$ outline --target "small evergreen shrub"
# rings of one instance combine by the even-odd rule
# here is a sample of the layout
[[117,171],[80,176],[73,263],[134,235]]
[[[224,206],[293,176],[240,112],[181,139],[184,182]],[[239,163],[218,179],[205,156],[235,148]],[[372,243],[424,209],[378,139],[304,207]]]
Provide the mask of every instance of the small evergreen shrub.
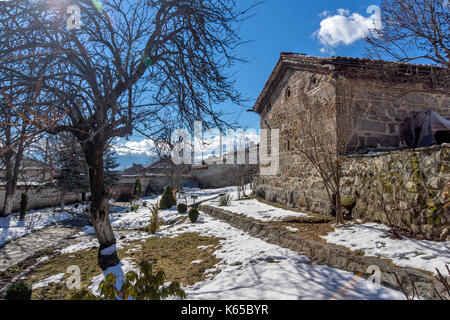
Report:
[[143,203],[143,207],[147,207],[147,202],[144,201]]
[[186,298],[186,294],[181,288],[180,283],[176,281],[167,286],[165,284],[166,277],[165,272],[161,270],[156,273],[153,272],[151,263],[146,262],[140,262],[140,275],[133,271],[126,272],[120,291],[115,287],[116,279],[115,275],[111,273],[106,276],[105,280],[101,282],[99,287],[100,291],[100,297],[96,296],[89,291],[84,289],[72,295],[71,300],[127,300],[130,298],[137,300],[162,300],[171,297],[178,297],[182,299]]
[[137,212],[138,208],[139,210],[139,205],[135,204],[137,205],[132,205],[131,208],[131,212]]
[[163,193],[162,197],[160,201],[160,209],[163,210],[169,209],[176,205],[176,201],[173,195],[173,192],[171,187],[169,186],[167,186]]
[[21,280],[18,281],[13,283],[8,286],[6,290],[5,294],[3,298],[6,300],[31,300],[32,293],[32,289],[30,285]]
[[28,202],[28,198],[26,193],[22,193],[21,195],[20,208],[20,219],[21,221],[25,219],[25,217],[27,210]]
[[183,214],[187,212],[187,208],[186,204],[180,203],[177,208],[178,209],[178,213]]
[[152,214],[152,218],[151,218],[149,227],[148,228],[148,232],[151,234],[156,234],[157,230],[158,232],[159,224],[159,220],[158,216],[159,210],[159,206],[157,205],[152,205],[150,209]]
[[221,196],[220,195],[219,202],[219,206],[222,207],[226,207],[230,205],[232,200],[232,196],[229,194]]
[[189,210],[189,218],[192,223],[198,222],[197,221],[199,216],[199,212],[198,209],[194,208],[193,208]]
[[142,186],[139,178],[138,177],[135,181],[134,185],[133,194],[133,198],[136,199],[140,199],[142,196]]
[[126,213],[130,213],[130,210],[127,209],[125,212]]

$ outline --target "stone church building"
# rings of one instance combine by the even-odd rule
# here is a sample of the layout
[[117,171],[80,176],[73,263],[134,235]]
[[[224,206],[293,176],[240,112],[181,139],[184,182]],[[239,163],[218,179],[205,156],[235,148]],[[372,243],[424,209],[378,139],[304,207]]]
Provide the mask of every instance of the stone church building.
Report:
[[[431,136],[432,144],[441,144],[449,141],[450,99],[449,70],[443,68],[421,65],[396,63],[344,57],[320,58],[291,53],[282,53],[280,58],[255,104],[254,109],[261,117],[261,129],[280,129],[279,166],[277,174],[272,176],[260,176],[256,178],[254,188],[257,193],[268,200],[323,213],[329,212],[329,202],[319,177],[299,156],[294,144],[295,138],[289,128],[302,111],[303,106],[299,100],[299,91],[311,95],[323,96],[325,92],[337,102],[349,93],[335,84],[344,81],[351,90],[352,98],[352,111],[347,123],[351,128],[352,135],[347,152],[354,154],[407,149],[421,147],[419,138],[423,138],[423,131]],[[426,122],[427,118],[435,120]]]

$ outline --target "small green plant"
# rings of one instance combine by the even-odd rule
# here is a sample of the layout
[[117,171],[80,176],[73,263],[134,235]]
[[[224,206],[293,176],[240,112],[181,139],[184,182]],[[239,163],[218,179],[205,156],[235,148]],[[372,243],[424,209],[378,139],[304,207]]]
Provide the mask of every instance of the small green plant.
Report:
[[191,197],[194,201],[194,206],[196,203],[196,199],[198,199],[198,196],[194,195],[191,196]]
[[169,209],[176,205],[176,201],[173,195],[173,191],[171,187],[169,186],[167,186],[162,195],[160,202],[160,209],[163,210]]
[[132,205],[130,209],[132,213],[133,212],[137,212],[139,208],[139,205],[135,204],[137,205]]
[[32,293],[32,289],[30,285],[21,280],[18,281],[13,283],[8,286],[5,293],[4,297],[4,300],[31,300]]
[[152,218],[151,218],[149,227],[148,228],[148,232],[151,234],[156,234],[157,230],[158,232],[159,224],[159,220],[158,216],[159,210],[159,205],[155,204],[157,205],[152,205],[150,208],[152,214]]
[[133,198],[136,199],[140,199],[142,196],[142,186],[139,178],[138,177],[135,181],[133,191]]
[[232,200],[232,196],[229,194],[224,195],[220,196],[219,201],[219,206],[222,207],[226,207],[230,205]]
[[163,300],[170,297],[186,298],[186,294],[181,288],[179,282],[175,281],[165,287],[166,274],[161,270],[156,273],[153,272],[151,263],[146,262],[140,262],[140,275],[133,271],[126,272],[120,291],[115,287],[116,279],[115,275],[111,273],[106,276],[105,280],[101,282],[99,287],[100,291],[100,296],[98,297],[94,295],[89,291],[85,289],[74,294],[71,298],[73,300],[129,300],[130,298],[136,300]]
[[199,213],[198,209],[195,208],[191,208],[189,211],[189,218],[192,223],[196,223],[198,219],[199,215]]
[[178,213],[183,214],[187,212],[187,205],[182,203],[180,203],[177,208],[178,209]]
[[130,213],[130,210],[127,209],[125,212],[126,213]]
[[26,212],[27,212],[28,202],[28,197],[26,193],[22,193],[21,195],[20,208],[20,219],[22,222],[25,218]]

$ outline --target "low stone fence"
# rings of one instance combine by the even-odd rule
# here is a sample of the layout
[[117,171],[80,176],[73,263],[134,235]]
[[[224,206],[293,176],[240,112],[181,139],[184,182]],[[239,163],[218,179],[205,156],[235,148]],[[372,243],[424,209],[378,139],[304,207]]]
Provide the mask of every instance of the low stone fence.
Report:
[[344,174],[342,180],[343,204],[348,213],[354,218],[363,218],[367,220],[379,222],[413,233],[426,239],[445,241],[450,241],[450,144],[426,148],[379,153],[371,155],[357,155],[348,157],[343,169]]
[[[375,153],[373,154],[348,156],[343,165],[343,175],[341,182],[343,206],[347,215],[393,226],[416,235],[425,239],[443,241],[450,241],[450,143],[426,148]],[[281,170],[277,176],[257,177],[254,182],[254,192],[269,201],[276,202],[320,214],[330,214],[330,202],[324,189],[323,183],[314,170],[305,164],[301,170],[293,172],[285,172]]]
[[280,231],[269,223],[257,221],[253,219],[217,208],[205,205],[200,205],[199,210],[211,216],[224,221],[237,228],[247,232],[251,235],[271,243],[296,251],[313,259],[313,263],[318,264],[325,265],[355,273],[361,273],[366,279],[372,275],[367,269],[371,266],[376,266],[380,268],[381,274],[381,283],[386,286],[399,290],[401,289],[393,273],[395,273],[404,287],[408,292],[412,292],[411,278],[413,280],[420,296],[427,299],[437,299],[436,290],[441,293],[445,292],[443,287],[431,273],[415,269],[396,266],[389,262],[380,258],[363,256],[347,249],[343,247],[331,244],[327,244],[317,241],[304,239],[301,235],[293,233]]
[[[60,205],[60,191],[56,188],[52,187],[38,186],[32,186],[28,188],[27,196],[28,194],[28,209],[31,210],[44,208],[58,206]],[[21,195],[25,190],[24,186],[19,186],[14,196],[13,203],[13,211],[19,211],[20,207]],[[78,193],[67,193],[65,199],[65,204],[71,204],[82,201],[82,195]],[[4,202],[5,192],[5,187],[0,185],[0,203],[2,206]]]

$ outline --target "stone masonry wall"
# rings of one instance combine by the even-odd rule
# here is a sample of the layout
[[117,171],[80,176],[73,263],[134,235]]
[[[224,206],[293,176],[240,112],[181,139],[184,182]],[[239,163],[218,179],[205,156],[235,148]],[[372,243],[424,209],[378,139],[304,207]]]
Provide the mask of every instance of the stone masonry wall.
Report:
[[[59,206],[60,202],[60,192],[58,189],[50,187],[30,187],[28,193],[28,209],[32,210],[50,207]],[[18,189],[14,196],[13,211],[18,211],[20,208],[21,193],[24,192],[24,188],[18,186]],[[81,194],[73,193],[67,193],[65,199],[65,204],[70,204],[75,203],[81,201]],[[0,190],[0,203],[4,204],[5,191],[3,186]]]
[[[287,70],[284,74],[266,107],[261,115],[261,129],[268,129],[268,149],[271,154],[271,130],[280,129],[279,166],[277,174],[272,176],[260,176],[255,179],[255,192],[269,201],[282,203],[294,207],[304,208],[311,211],[325,213],[329,211],[328,197],[320,177],[308,162],[304,160],[295,148],[295,143],[298,137],[291,134],[291,128],[297,126],[294,122],[304,110],[297,97],[299,90],[317,95],[326,95],[333,100],[334,89],[329,83],[326,76],[312,72],[299,70]],[[304,88],[304,83],[311,84]],[[260,172],[263,165],[260,163]]]
[[344,247],[303,238],[300,234],[278,229],[269,222],[262,222],[218,208],[205,205],[202,205],[198,208],[203,212],[214,217],[225,221],[231,225],[265,241],[296,251],[311,258],[313,264],[325,265],[362,275],[366,279],[372,275],[371,265],[380,268],[381,274],[380,280],[381,284],[395,289],[400,291],[400,286],[396,279],[398,279],[402,287],[408,292],[412,292],[412,280],[420,296],[429,299],[438,299],[437,293],[446,298],[449,298],[443,285],[432,275],[428,272],[416,269],[408,268],[397,266],[388,261],[378,257],[365,256],[351,251]]
[[395,226],[406,231],[410,231],[425,238],[446,241],[450,241],[450,144],[419,149],[380,153],[371,155],[350,156],[344,164],[344,175],[342,179],[343,203],[348,214],[355,218],[362,218]]
[[[296,149],[295,142],[298,137],[292,134],[290,129],[302,110],[298,97],[299,90],[320,96],[326,91],[328,96],[339,101],[344,92],[330,84],[326,74],[310,71],[288,69],[284,73],[261,112],[261,129],[267,129],[269,152],[271,152],[270,139],[272,130],[280,129],[279,168],[275,175],[255,177],[254,192],[269,201],[279,202],[289,206],[323,214],[330,214],[329,198],[318,173],[301,155]],[[400,84],[384,83],[379,81],[347,78],[346,82],[351,89],[351,100],[354,106],[353,116],[350,122],[354,133],[349,151],[389,150],[405,146],[404,141],[405,121],[415,112],[431,109],[446,118],[450,118],[450,95],[441,90],[426,88],[421,84]],[[426,186],[427,197],[408,196],[414,199],[407,199],[408,207],[421,212],[414,215],[420,216],[422,226],[427,224],[425,219],[431,220],[431,213],[425,211],[433,209],[438,216],[443,208],[437,209],[432,205],[426,210],[424,202],[431,202],[436,195],[436,190],[428,187],[430,180],[421,184]],[[406,166],[401,163],[411,163],[412,154],[406,153],[398,163],[388,156],[379,161],[393,168],[401,167],[396,174],[409,176],[414,173],[410,166]],[[425,227],[427,237],[445,237],[445,228],[441,224],[449,223],[445,217],[439,216],[440,222],[433,227]],[[369,208],[370,212],[364,214],[358,203],[354,212],[358,217],[366,217],[370,220],[386,222],[379,217],[378,208],[374,205]],[[370,185],[357,184],[359,180],[349,178],[352,184],[355,183],[354,190],[365,189],[365,199],[360,200],[361,205],[367,203],[369,195],[375,197]],[[352,159],[356,171],[366,172],[370,168],[364,157]],[[395,216],[391,222],[399,227],[417,232],[421,232],[410,221],[392,221],[398,220]],[[418,151],[419,162],[426,161],[426,152]],[[434,171],[440,164],[430,164]],[[425,179],[433,179],[425,174]]]
[[[450,144],[418,149],[386,152],[368,155],[359,155],[349,156],[344,163],[343,168],[344,173],[341,181],[344,212],[354,218],[359,218],[395,226],[403,230],[412,232],[417,235],[429,239],[450,241],[450,178]],[[279,177],[259,177],[255,179],[254,189],[255,193],[269,201],[277,202],[318,213],[329,214],[329,201],[324,190],[323,183],[312,173],[308,183],[283,182]]]
[[[359,79],[347,79],[353,95],[353,116],[352,123],[354,135],[352,139],[352,151],[359,151],[378,150],[405,146],[405,125],[407,118],[411,117],[415,112],[430,110],[434,111],[445,118],[450,119],[450,89],[447,89],[447,93],[437,90],[423,89],[421,84],[394,84],[377,81],[370,81]],[[338,90],[337,97],[341,96]]]

